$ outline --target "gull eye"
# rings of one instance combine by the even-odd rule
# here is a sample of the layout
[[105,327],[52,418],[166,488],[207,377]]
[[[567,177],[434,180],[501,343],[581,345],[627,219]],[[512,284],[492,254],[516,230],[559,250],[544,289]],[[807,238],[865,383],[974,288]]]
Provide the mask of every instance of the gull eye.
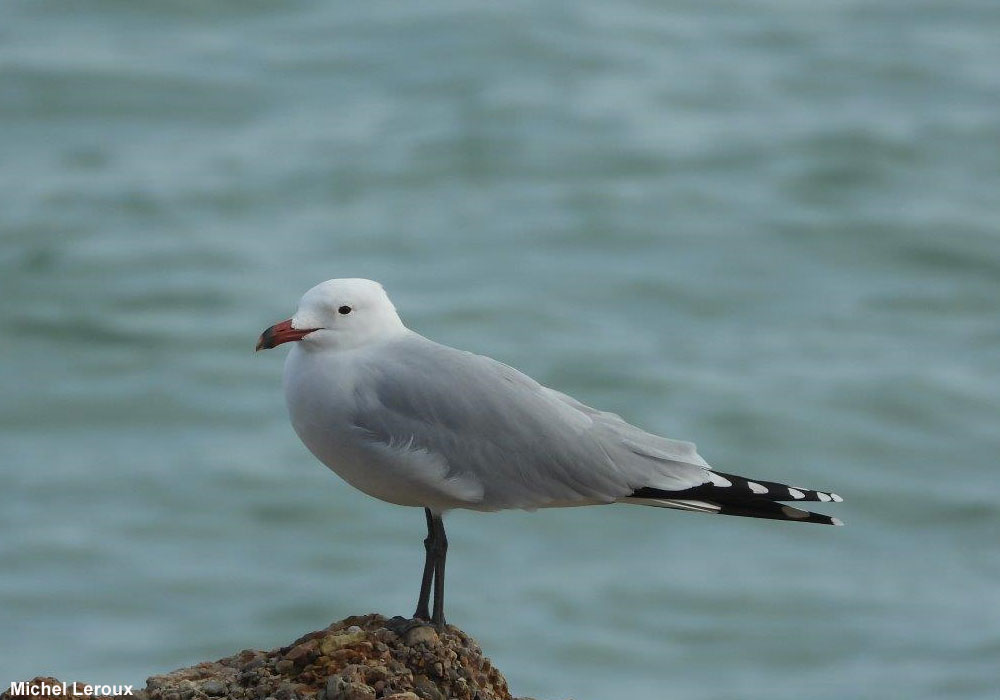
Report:
[[352,310],[353,309],[349,306],[345,305],[339,307],[338,312],[343,315],[345,315],[349,314]]

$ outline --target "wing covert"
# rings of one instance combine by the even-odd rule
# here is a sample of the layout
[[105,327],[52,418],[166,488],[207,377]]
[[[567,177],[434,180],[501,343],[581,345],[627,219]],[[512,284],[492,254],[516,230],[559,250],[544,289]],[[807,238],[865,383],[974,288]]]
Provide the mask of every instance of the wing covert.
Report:
[[428,452],[446,461],[449,479],[475,480],[483,486],[481,503],[465,506],[484,509],[532,508],[579,503],[610,503],[627,496],[639,487],[688,488],[708,481],[705,464],[691,444],[647,434],[617,416],[592,409],[566,395],[544,387],[515,369],[489,358],[443,346],[415,334],[383,349],[365,368],[356,388],[356,409],[352,421],[375,443]]

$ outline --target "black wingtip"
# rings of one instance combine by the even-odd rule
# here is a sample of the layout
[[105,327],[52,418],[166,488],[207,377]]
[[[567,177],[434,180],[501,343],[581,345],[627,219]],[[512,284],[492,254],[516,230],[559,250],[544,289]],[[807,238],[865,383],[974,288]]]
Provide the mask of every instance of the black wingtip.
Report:
[[[649,487],[644,487],[636,490],[631,494],[632,498],[655,500],[697,500],[719,507],[718,514],[745,517],[812,523],[836,526],[842,526],[843,522],[838,518],[801,509],[737,487],[735,483],[729,487],[716,484],[707,484],[679,491],[670,491]],[[769,494],[778,497],[784,496],[776,489],[772,489]]]
[[838,518],[793,507],[774,502],[763,501],[740,504],[721,504],[720,514],[747,517],[811,523],[836,526],[843,526],[843,522]]

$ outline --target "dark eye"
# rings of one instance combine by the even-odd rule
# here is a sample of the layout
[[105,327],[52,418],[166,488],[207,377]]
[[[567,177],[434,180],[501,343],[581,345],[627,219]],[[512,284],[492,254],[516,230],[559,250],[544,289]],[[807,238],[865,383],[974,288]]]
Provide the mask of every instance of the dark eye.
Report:
[[353,309],[349,306],[345,305],[339,307],[338,312],[343,315],[349,314],[352,310]]

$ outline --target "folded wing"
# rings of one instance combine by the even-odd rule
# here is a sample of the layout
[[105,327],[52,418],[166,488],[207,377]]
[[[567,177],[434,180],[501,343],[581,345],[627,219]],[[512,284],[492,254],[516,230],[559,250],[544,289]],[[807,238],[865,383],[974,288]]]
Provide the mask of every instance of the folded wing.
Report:
[[594,410],[561,393],[546,388],[520,372],[495,360],[443,346],[415,335],[385,346],[360,370],[353,422],[374,444],[436,455],[448,464],[447,478],[474,480],[483,486],[481,500],[461,505],[485,510],[610,503],[625,498],[644,485],[670,489],[692,488],[712,481],[712,474],[691,443],[675,441],[645,433],[612,414]]

